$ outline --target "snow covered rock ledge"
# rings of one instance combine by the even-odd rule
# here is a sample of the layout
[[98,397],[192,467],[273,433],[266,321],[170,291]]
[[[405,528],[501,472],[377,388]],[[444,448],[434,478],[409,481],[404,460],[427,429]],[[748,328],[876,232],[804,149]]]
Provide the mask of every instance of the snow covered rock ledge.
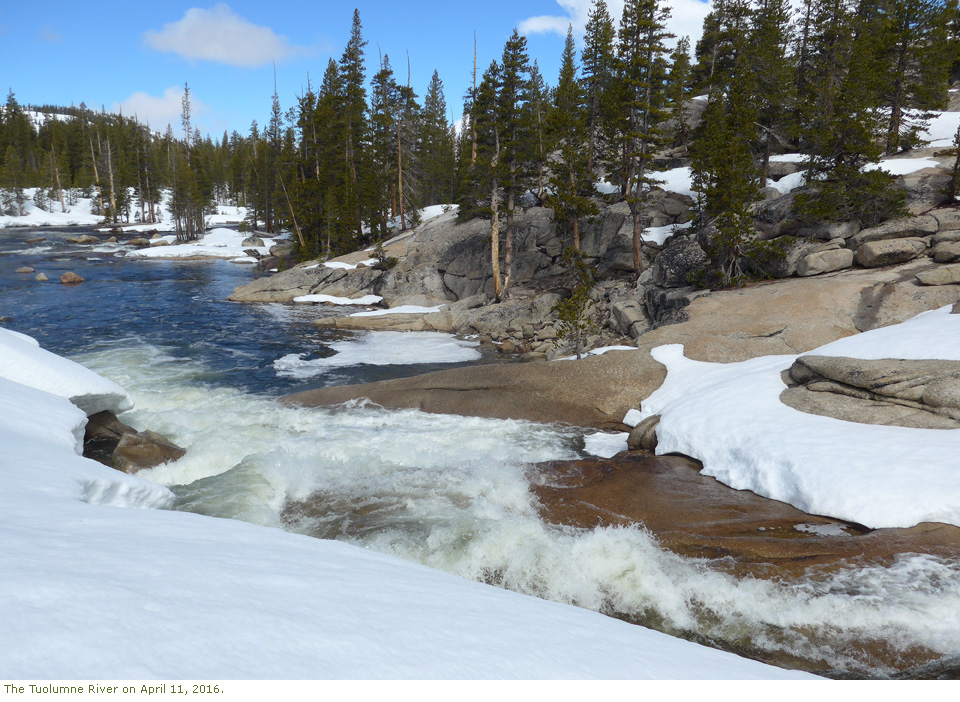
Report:
[[[960,430],[937,430],[858,424],[800,412],[781,403],[780,396],[785,387],[780,374],[792,365],[797,356],[768,356],[731,364],[698,362],[685,358],[680,344],[654,348],[651,355],[669,368],[665,383],[645,401],[637,420],[659,414],[657,454],[682,453],[702,461],[705,473],[728,485],[792,504],[805,512],[856,522],[872,528],[912,526],[921,522],[941,522],[960,526]],[[946,307],[919,315],[906,322],[842,339],[810,352],[817,355],[872,359],[884,358],[960,360],[960,317]]]
[[126,391],[115,383],[74,362],[42,349],[33,338],[16,332],[0,328],[0,377],[60,396],[69,400],[89,416],[107,410],[115,414],[131,409],[133,403]]

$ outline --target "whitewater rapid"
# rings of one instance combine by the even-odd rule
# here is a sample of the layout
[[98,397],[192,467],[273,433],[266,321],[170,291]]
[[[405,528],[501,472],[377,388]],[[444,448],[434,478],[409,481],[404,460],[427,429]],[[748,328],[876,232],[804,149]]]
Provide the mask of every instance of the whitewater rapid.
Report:
[[890,567],[851,567],[823,576],[812,569],[804,580],[787,582],[735,578],[714,562],[681,557],[659,547],[655,538],[641,527],[582,530],[543,523],[530,487],[537,462],[584,457],[584,431],[570,427],[388,410],[361,403],[332,408],[298,408],[281,405],[275,398],[206,382],[211,372],[202,361],[175,356],[157,345],[120,342],[74,358],[126,388],[137,406],[121,418],[135,427],[156,430],[188,449],[185,458],[138,474],[172,489],[177,497],[177,508],[352,543],[422,563],[463,577],[611,614],[677,635],[756,655],[799,656],[818,669],[885,675],[871,652],[871,641],[907,655],[916,646],[947,656],[960,651],[960,564],[907,554]]

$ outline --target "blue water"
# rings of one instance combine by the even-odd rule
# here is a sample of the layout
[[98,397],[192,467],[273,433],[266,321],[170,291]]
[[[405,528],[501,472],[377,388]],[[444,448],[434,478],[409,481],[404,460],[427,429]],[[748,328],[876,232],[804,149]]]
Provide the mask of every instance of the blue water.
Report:
[[[74,245],[64,240],[84,233],[107,237],[88,228],[56,229],[0,229],[0,315],[12,318],[2,326],[35,337],[44,348],[66,357],[132,342],[162,347],[167,355],[201,361],[210,371],[202,381],[260,394],[277,395],[327,385],[360,383],[419,374],[464,364],[414,364],[383,366],[360,365],[333,369],[320,376],[304,379],[279,376],[272,365],[275,360],[291,353],[322,357],[334,354],[327,344],[350,337],[351,333],[316,329],[311,322],[318,317],[355,310],[351,308],[325,308],[297,305],[232,303],[226,300],[235,288],[263,274],[256,267],[224,261],[176,261],[124,259],[122,245]],[[60,285],[59,278],[67,270],[79,274],[86,281],[76,286]],[[26,265],[35,269],[33,273],[17,275],[14,271]],[[43,271],[50,281],[38,283],[34,277]],[[26,244],[27,239],[46,237],[41,244]],[[480,362],[496,362],[498,357],[488,355]]]

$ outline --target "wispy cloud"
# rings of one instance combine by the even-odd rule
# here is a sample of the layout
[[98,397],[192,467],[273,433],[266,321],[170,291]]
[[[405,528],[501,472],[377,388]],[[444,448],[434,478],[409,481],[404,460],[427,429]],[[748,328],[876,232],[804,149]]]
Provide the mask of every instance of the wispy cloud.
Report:
[[47,42],[54,43],[61,41],[63,38],[61,34],[48,25],[45,25],[40,32],[41,38]]
[[[556,0],[564,14],[553,16],[539,16],[526,19],[519,24],[518,29],[523,34],[552,33],[565,37],[568,26],[572,24],[575,34],[582,36],[589,12],[593,4],[593,0]],[[690,36],[694,45],[701,35],[703,20],[712,8],[711,0],[668,0],[667,4],[672,8],[671,16],[667,24],[669,31],[678,37]],[[606,5],[617,26],[623,9],[624,0],[608,0]]]
[[293,45],[287,37],[277,35],[268,27],[255,25],[238,15],[226,4],[220,2],[210,9],[194,8],[187,10],[182,19],[164,25],[160,31],[148,30],[143,36],[146,45],[158,51],[173,53],[188,60],[203,60],[243,67],[256,67],[312,53],[310,49]]
[[[164,132],[168,124],[173,126],[176,134],[180,137],[180,117],[182,109],[183,88],[179,86],[167,88],[162,96],[154,96],[144,92],[136,92],[121,102],[112,104],[111,112],[121,112],[126,116],[133,117],[135,114],[139,122],[149,124],[155,131]],[[192,119],[196,123],[211,112],[210,107],[197,99],[191,89],[191,109]]]

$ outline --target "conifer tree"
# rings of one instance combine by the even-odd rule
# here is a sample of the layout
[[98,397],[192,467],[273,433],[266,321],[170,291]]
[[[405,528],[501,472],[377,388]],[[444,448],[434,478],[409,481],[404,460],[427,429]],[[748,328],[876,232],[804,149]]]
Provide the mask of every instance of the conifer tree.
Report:
[[364,152],[363,145],[367,137],[364,49],[367,43],[362,37],[362,27],[358,10],[354,10],[350,37],[339,63],[339,74],[341,82],[345,148],[345,187],[343,209],[348,216],[352,216],[358,243],[363,240],[361,204],[364,195],[361,191],[361,184],[364,180],[365,172]]
[[447,109],[443,91],[443,85],[438,73],[434,70],[424,98],[423,115],[419,140],[422,178],[422,189],[423,205],[428,205],[454,202],[455,171],[456,167],[454,135],[447,119]]
[[505,45],[501,64],[497,110],[501,138],[506,206],[503,298],[509,294],[512,270],[514,223],[517,200],[529,176],[530,153],[533,148],[530,137],[532,131],[526,102],[529,92],[529,63],[526,39],[515,30]]
[[688,99],[691,88],[691,67],[689,55],[690,47],[689,37],[684,36],[680,38],[670,57],[670,68],[668,82],[668,99],[676,125],[676,131],[673,141],[678,146],[684,146],[688,139],[688,126],[684,103]]
[[0,186],[3,196],[3,209],[17,216],[24,216],[23,205],[25,201],[24,184],[24,171],[22,159],[13,144],[9,144],[6,148],[3,161],[2,171],[0,171]]
[[642,271],[640,247],[643,228],[642,213],[648,191],[659,182],[654,177],[654,154],[666,141],[661,126],[666,116],[666,48],[663,42],[670,36],[664,27],[670,11],[655,0],[628,0],[625,5],[619,32],[619,79],[623,96],[618,127],[619,142],[622,146],[620,176],[633,221],[634,272],[638,277]]
[[616,57],[615,46],[616,30],[604,0],[595,0],[588,14],[588,20],[585,27],[584,48],[582,53],[583,77],[586,91],[588,143],[587,156],[587,170],[594,171],[598,161],[598,150],[603,150],[609,140],[612,127],[615,97],[613,91]]
[[554,209],[556,222],[569,226],[572,237],[572,246],[575,251],[580,252],[580,218],[597,213],[598,209],[589,197],[594,193],[593,178],[587,164],[589,139],[587,96],[577,76],[575,47],[571,25],[568,29],[557,86],[554,91],[553,104],[547,123],[552,153],[550,161],[551,178],[550,185],[553,192],[550,202]]

